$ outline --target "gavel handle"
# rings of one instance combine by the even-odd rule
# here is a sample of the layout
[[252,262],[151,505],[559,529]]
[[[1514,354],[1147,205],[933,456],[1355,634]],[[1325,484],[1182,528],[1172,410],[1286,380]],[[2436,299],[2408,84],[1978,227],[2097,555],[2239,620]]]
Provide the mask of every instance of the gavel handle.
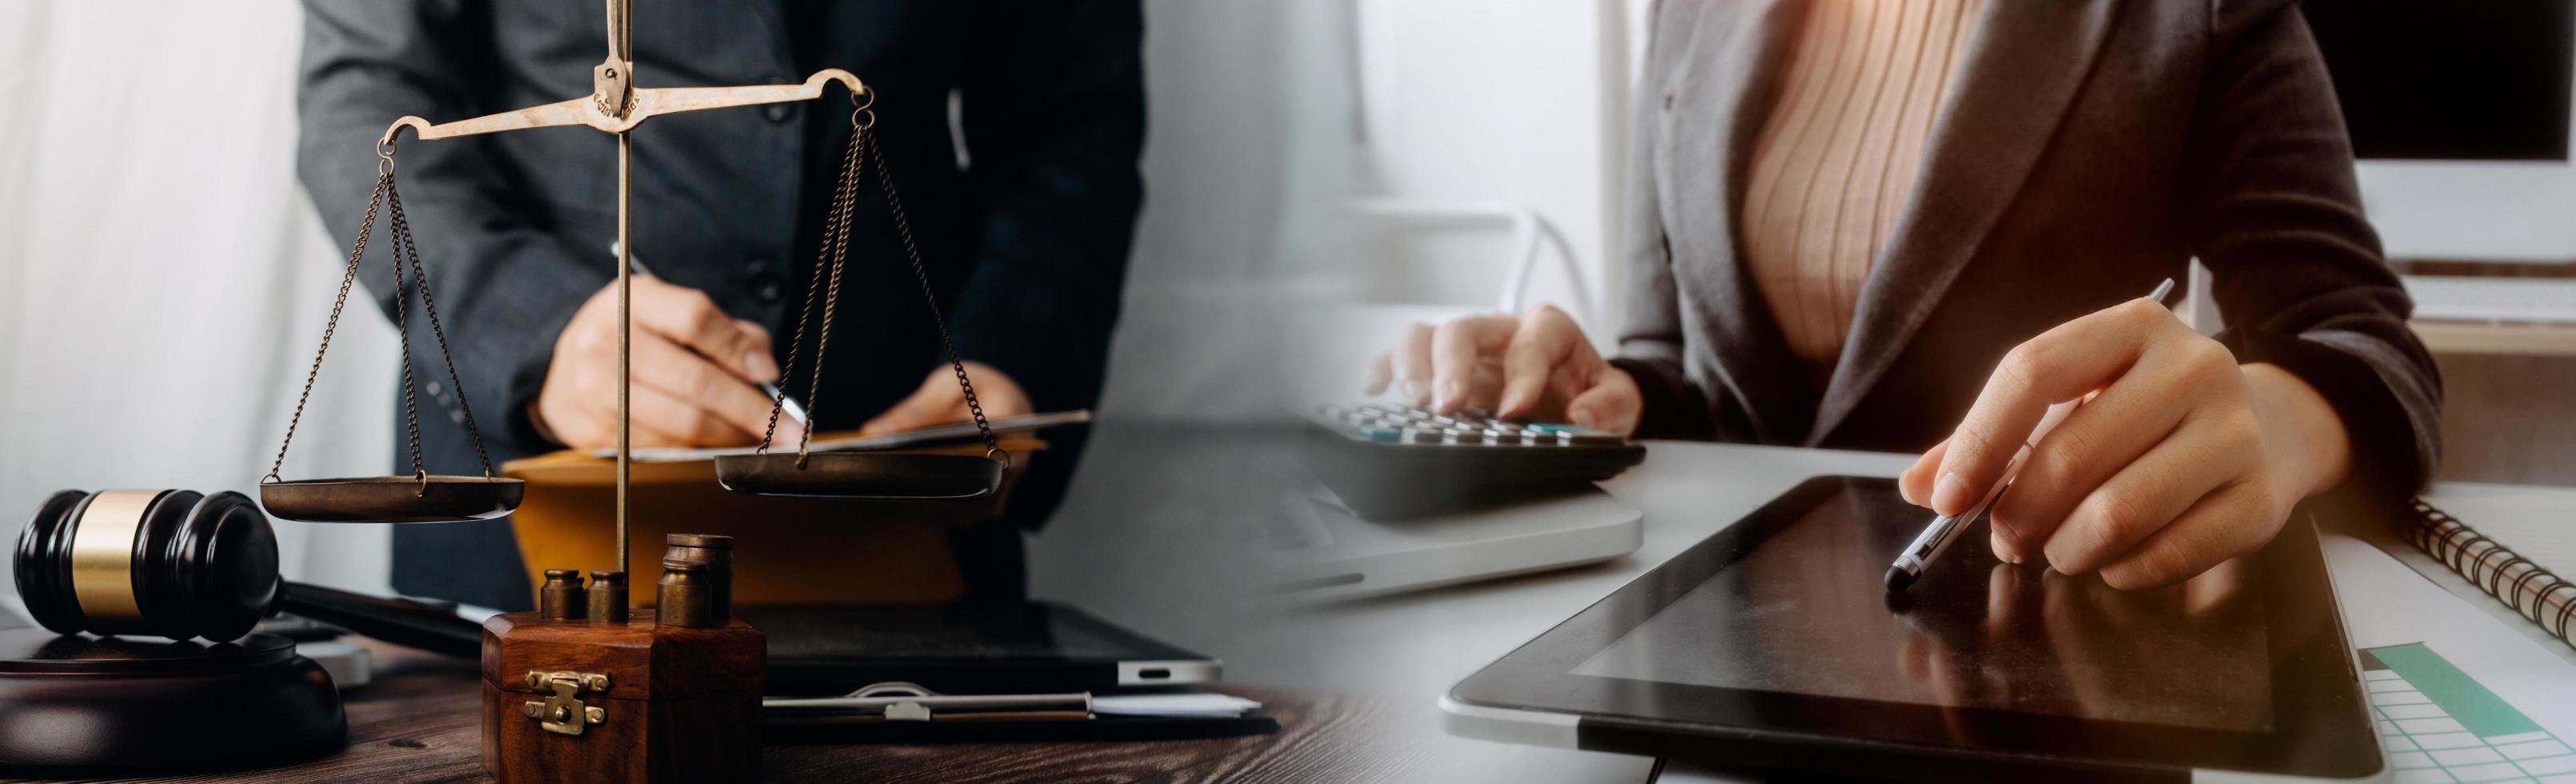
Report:
[[482,626],[457,615],[448,608],[414,601],[366,595],[287,580],[282,587],[278,610],[346,628],[362,636],[437,653],[470,658],[481,656]]

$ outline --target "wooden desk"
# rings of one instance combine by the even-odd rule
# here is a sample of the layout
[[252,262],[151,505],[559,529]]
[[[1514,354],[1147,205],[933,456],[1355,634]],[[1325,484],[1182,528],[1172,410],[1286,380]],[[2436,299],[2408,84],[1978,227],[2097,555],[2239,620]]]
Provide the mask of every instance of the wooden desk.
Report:
[[[1217,739],[1141,742],[774,745],[763,750],[766,781],[954,782],[1044,780],[1190,782],[1213,781],[1406,781],[1419,779],[1420,757],[1408,754],[1401,738],[1435,725],[1429,713],[1380,700],[1297,690],[1227,686],[1224,691],[1260,701],[1282,727],[1276,734]],[[385,644],[368,643],[376,661],[372,683],[346,694],[350,742],[342,753],[299,766],[213,775],[134,779],[155,782],[366,782],[489,781],[479,759],[477,670],[474,662],[434,656]]]

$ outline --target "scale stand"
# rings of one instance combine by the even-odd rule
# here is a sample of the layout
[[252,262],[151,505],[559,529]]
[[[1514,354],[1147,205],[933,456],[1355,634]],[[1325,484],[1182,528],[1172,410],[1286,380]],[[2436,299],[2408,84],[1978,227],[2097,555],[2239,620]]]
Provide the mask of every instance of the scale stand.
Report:
[[[730,616],[731,539],[680,533],[667,537],[655,611],[630,610],[626,574],[631,465],[631,130],[654,116],[816,99],[835,81],[850,94],[852,134],[827,222],[823,262],[818,260],[783,375],[792,375],[818,304],[822,312],[807,402],[816,403],[862,169],[871,164],[971,411],[988,450],[982,455],[812,453],[802,438],[794,454],[771,454],[780,395],[758,452],[719,460],[719,482],[745,494],[858,499],[972,500],[997,494],[1011,461],[991,432],[946,329],[877,140],[870,88],[846,70],[824,69],[800,84],[648,89],[634,86],[629,0],[606,0],[607,57],[593,69],[593,94],[445,124],[403,116],[377,139],[378,184],[286,440],[261,486],[263,505],[274,516],[318,522],[396,523],[490,519],[515,510],[524,491],[521,480],[494,477],[469,407],[461,413],[483,463],[483,476],[432,476],[421,467],[416,404],[406,405],[413,459],[412,476],[284,481],[277,476],[382,206],[390,211],[396,319],[407,322],[406,283],[416,285],[452,383],[456,374],[393,178],[396,138],[406,126],[425,141],[557,126],[586,126],[617,137],[618,366],[615,535],[616,570],[592,571],[586,589],[578,570],[549,570],[540,612],[498,615],[483,626],[483,755],[486,769],[501,781],[756,781],[759,777],[759,712],[766,644],[762,633]],[[410,400],[412,369],[407,323],[402,324],[406,401]]]

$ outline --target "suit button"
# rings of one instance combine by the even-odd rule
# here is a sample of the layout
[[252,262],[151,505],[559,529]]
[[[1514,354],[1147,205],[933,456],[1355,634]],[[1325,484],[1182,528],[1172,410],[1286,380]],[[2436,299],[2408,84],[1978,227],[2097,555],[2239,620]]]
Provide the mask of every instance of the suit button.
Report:
[[786,122],[793,114],[793,107],[782,104],[773,104],[764,108],[764,114],[771,122]]
[[754,258],[745,264],[745,275],[756,296],[765,303],[774,303],[778,301],[782,293],[780,286],[780,275],[774,271],[775,263],[767,259]]
[[1672,93],[1666,93],[1663,97],[1662,104],[1663,108],[1668,112],[1672,107],[1674,97]]

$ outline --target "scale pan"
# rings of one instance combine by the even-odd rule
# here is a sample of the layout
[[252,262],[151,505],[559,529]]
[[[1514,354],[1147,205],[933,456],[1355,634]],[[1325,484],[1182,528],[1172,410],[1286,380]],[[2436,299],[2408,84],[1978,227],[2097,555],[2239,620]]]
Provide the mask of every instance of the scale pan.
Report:
[[785,453],[722,455],[715,459],[718,484],[730,491],[746,495],[875,500],[960,501],[990,497],[998,492],[1009,463],[983,456],[946,454],[849,452],[812,452],[805,466],[798,467],[798,455]]
[[525,483],[520,479],[473,476],[431,475],[301,480],[265,483],[260,486],[261,504],[270,515],[289,520],[332,523],[414,523],[457,522],[490,519],[511,513],[521,502]]

